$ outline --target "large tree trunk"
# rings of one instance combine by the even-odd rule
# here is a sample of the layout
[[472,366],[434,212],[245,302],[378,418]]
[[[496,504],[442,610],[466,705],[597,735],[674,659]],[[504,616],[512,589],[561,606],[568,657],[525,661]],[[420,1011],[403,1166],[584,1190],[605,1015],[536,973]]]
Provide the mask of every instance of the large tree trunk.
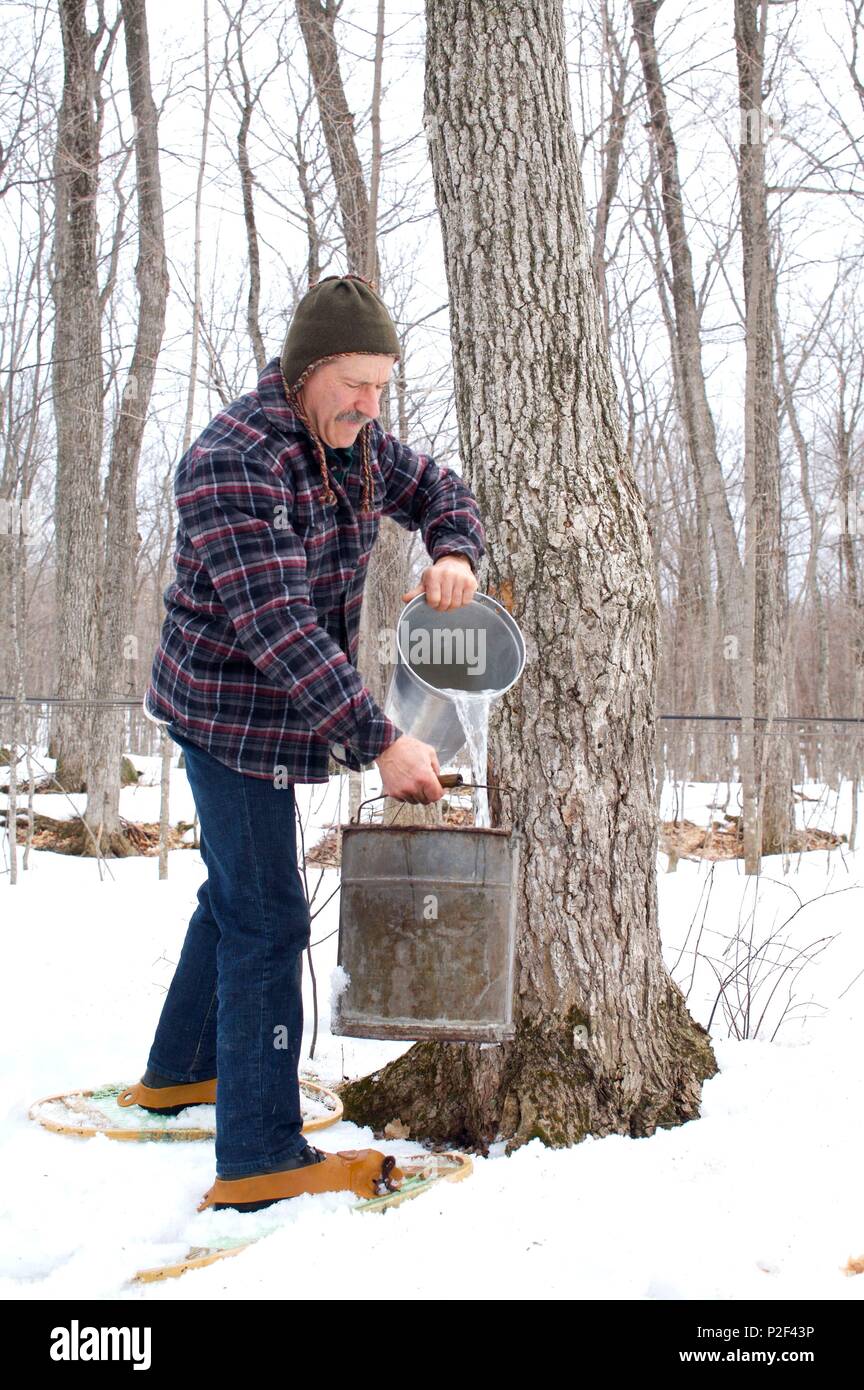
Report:
[[748,874],[759,871],[760,853],[779,853],[787,849],[794,824],[791,751],[785,725],[771,722],[788,714],[784,645],[787,628],[786,558],[783,549],[777,403],[774,386],[773,328],[775,313],[766,192],[762,92],[767,7],[762,0],[735,0],[735,36],[742,127],[739,154],[739,181],[746,322],[745,429],[745,473],[747,481],[746,553],[752,576],[753,650],[753,700],[757,722],[753,739],[758,808],[757,832],[746,836],[745,863]]
[[664,967],[657,921],[653,751],[657,608],[647,521],[622,438],[615,388],[592,269],[590,239],[569,104],[562,9],[559,0],[435,0],[427,5],[426,126],[445,249],[462,457],[488,529],[488,573],[526,635],[529,658],[521,681],[494,707],[489,740],[497,779],[517,791],[509,813],[526,835],[517,891],[516,1037],[500,1046],[430,1042],[417,1045],[380,1072],[342,1089],[347,1118],[380,1128],[398,1116],[414,1138],[481,1147],[504,1138],[510,1151],[535,1137],[555,1147],[611,1132],[639,1136],[698,1117],[702,1081],[717,1071],[708,1035],[688,1014],[682,994]]
[[[57,462],[55,491],[57,694],[63,697],[84,701],[91,696],[95,668],[97,612],[96,594],[100,548],[100,469],[103,423],[103,385],[100,300],[97,276],[97,200],[100,148],[100,117],[98,45],[107,37],[103,22],[92,35],[87,29],[85,0],[59,0],[64,64],[63,92],[58,121],[54,176],[56,197],[53,292],[55,307],[53,382],[57,445]],[[88,723],[84,706],[80,710],[59,708],[55,729],[58,748],[57,780],[68,790],[81,790],[85,781]]]
[[[98,689],[106,695],[119,694],[134,698],[138,688],[133,612],[135,562],[138,544],[136,490],[141,443],[164,329],[168,284],[158,152],[158,120],[151,90],[149,48],[144,0],[121,0],[131,107],[134,122],[139,246],[136,273],[139,300],[137,332],[129,373],[113,435],[108,486],[107,524],[99,610]],[[124,722],[121,712],[96,706],[93,716],[92,759],[88,771],[88,798],[85,818],[104,852],[126,852],[119,817],[120,768]]]

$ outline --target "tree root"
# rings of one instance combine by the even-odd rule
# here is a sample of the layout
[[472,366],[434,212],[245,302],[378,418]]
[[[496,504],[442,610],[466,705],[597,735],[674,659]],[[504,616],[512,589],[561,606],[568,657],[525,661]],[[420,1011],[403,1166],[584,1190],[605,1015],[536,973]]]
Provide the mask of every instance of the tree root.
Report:
[[540,1023],[523,1019],[512,1042],[491,1046],[477,1043],[421,1042],[377,1072],[337,1088],[348,1120],[371,1127],[378,1138],[394,1121],[407,1128],[412,1140],[487,1154],[491,1143],[505,1141],[507,1154],[536,1138],[549,1147],[570,1147],[586,1137],[617,1133],[640,1138],[698,1117],[702,1083],[718,1071],[707,1032],[689,1016],[682,993],[670,978],[658,1020],[642,1034],[651,1041],[637,1050],[628,1048],[613,1069],[586,1037],[573,1013],[548,1017]]

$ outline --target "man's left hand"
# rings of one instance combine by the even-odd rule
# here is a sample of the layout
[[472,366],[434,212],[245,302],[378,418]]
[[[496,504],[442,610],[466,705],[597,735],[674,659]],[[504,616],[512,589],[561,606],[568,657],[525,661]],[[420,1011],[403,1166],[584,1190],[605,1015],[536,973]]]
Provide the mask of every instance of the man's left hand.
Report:
[[401,596],[404,603],[425,592],[426,603],[440,611],[448,611],[469,603],[473,598],[478,586],[469,560],[465,556],[453,554],[441,557],[423,571],[419,585]]

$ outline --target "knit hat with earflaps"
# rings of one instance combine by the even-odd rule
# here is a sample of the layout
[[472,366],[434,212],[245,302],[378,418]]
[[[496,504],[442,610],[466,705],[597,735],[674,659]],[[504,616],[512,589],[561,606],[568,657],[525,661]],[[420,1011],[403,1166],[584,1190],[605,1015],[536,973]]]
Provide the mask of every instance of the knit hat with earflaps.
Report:
[[[368,281],[354,274],[326,277],[310,289],[297,306],[288,331],[280,360],[286,399],[311,435],[321,471],[324,488],[324,500],[327,505],[338,506],[338,500],[331,488],[324,446],[314,431],[299,401],[299,391],[310,373],[318,366],[342,356],[358,354],[401,356],[401,348],[394,324],[384,304]],[[360,432],[363,472],[361,513],[372,510],[372,480],[370,456],[370,425],[366,424]]]

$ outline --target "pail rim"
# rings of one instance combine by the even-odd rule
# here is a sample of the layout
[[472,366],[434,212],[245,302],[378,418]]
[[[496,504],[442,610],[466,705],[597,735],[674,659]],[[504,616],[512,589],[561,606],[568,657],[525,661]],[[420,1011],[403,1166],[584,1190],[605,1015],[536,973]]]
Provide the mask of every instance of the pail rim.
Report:
[[[520,678],[524,669],[527,653],[524,637],[516,621],[504,606],[488,594],[476,593],[470,602],[490,607],[503,617],[505,626],[514,638],[519,657],[517,669],[511,681],[502,687],[488,690],[490,700],[499,698],[512,688]],[[416,672],[407,659],[401,644],[401,625],[404,618],[414,606],[426,603],[425,594],[420,594],[408,602],[400,614],[396,626],[396,636],[397,666],[401,664],[414,682],[424,690],[452,705],[452,700],[438,687],[432,685]]]

